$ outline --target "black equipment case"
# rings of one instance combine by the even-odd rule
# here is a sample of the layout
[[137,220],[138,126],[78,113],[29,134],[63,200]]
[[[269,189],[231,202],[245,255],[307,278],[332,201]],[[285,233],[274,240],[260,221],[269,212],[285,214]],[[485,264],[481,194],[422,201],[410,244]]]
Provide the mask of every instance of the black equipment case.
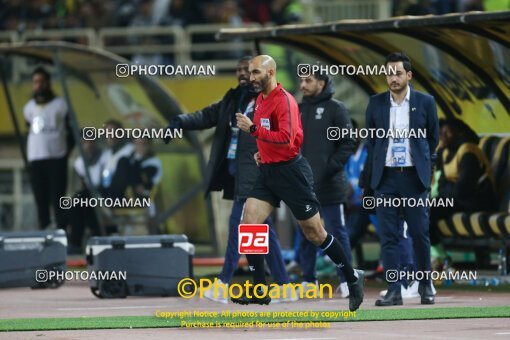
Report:
[[0,288],[22,287],[43,288],[56,288],[64,283],[64,273],[66,269],[67,239],[65,231],[61,229],[49,231],[11,232],[0,232]]
[[[192,258],[194,254],[194,247],[188,240],[186,235],[154,235],[150,236],[127,236],[93,237],[88,240],[86,251],[89,274],[89,283],[92,293],[98,298],[122,298],[129,295],[146,296],[178,296],[177,285],[182,278],[193,277],[192,266]],[[97,273],[110,274],[109,280],[100,279]],[[96,272],[95,278],[91,273]]]

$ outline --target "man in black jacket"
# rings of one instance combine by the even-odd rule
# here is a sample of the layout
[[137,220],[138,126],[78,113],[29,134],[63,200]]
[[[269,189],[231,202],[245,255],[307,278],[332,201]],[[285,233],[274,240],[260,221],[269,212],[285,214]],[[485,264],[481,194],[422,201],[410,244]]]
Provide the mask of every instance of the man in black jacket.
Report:
[[[229,283],[237,266],[240,255],[238,251],[238,230],[245,202],[259,174],[259,170],[252,156],[257,152],[255,138],[246,133],[240,133],[235,115],[238,111],[253,119],[253,110],[257,93],[253,90],[249,80],[249,73],[248,68],[251,57],[245,57],[239,60],[236,72],[238,80],[238,87],[230,89],[220,101],[192,114],[181,114],[173,119],[169,127],[171,129],[180,128],[190,130],[199,130],[216,127],[209,160],[206,170],[205,180],[207,184],[206,195],[212,191],[223,191],[223,199],[234,200],[229,223],[229,233],[224,265],[219,278],[225,284]],[[270,225],[269,232],[269,253],[266,258],[273,277],[278,284],[282,285],[290,282],[283,261],[279,241],[272,225],[272,221],[269,217],[265,222]],[[204,296],[220,302],[228,303],[221,290],[217,297],[207,294],[210,290]],[[296,300],[291,298],[286,301]],[[291,297],[291,293],[285,296]]]
[[[302,154],[309,162],[314,175],[314,185],[316,194],[321,205],[321,215],[324,219],[326,230],[340,241],[350,262],[352,259],[349,238],[345,223],[344,206],[348,199],[347,194],[348,185],[343,169],[349,158],[356,148],[356,141],[351,138],[341,138],[335,140],[328,135],[329,128],[352,129],[351,121],[347,110],[343,103],[332,98],[334,91],[332,82],[327,75],[317,73],[301,79],[300,88],[304,95],[300,108],[304,137],[302,148]],[[312,283],[316,281],[315,265],[317,248],[302,236],[299,252],[299,261],[303,270],[303,278],[305,282]],[[340,289],[343,297],[348,297],[349,293],[346,280],[340,268],[336,268],[341,281]]]

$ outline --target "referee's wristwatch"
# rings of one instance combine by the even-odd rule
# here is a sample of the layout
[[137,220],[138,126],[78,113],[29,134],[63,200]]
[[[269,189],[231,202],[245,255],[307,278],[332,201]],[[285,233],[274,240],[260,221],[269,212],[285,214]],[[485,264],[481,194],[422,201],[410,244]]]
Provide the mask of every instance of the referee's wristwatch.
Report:
[[257,130],[257,126],[256,124],[252,124],[250,127],[249,132],[250,130],[250,134],[252,134],[256,132]]

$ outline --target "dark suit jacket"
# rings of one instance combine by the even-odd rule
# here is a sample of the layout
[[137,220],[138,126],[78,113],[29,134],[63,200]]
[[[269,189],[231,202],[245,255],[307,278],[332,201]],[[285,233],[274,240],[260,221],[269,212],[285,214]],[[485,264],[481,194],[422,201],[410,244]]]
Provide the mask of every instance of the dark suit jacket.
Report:
[[[410,100],[409,104],[410,110],[410,129],[414,129],[417,135],[417,138],[410,138],[410,152],[419,177],[425,189],[429,189],[431,182],[431,169],[436,157],[435,151],[439,140],[439,132],[438,119],[435,101],[432,96],[416,91],[410,87]],[[376,190],[380,183],[384,171],[386,154],[390,140],[386,138],[369,138],[367,140],[370,152],[369,156],[367,174],[369,174],[369,182],[364,184],[375,190]],[[390,91],[371,96],[366,112],[366,128],[382,128],[388,131],[390,123]],[[418,129],[426,129],[426,138],[421,138],[418,135]]]

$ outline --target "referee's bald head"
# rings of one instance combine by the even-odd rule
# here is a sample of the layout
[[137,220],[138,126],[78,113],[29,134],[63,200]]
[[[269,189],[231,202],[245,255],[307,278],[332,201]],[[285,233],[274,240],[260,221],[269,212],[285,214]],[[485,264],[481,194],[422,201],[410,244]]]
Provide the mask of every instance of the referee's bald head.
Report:
[[272,57],[268,55],[260,55],[253,58],[252,63],[253,63],[263,68],[267,71],[272,70],[276,73],[276,63]]

